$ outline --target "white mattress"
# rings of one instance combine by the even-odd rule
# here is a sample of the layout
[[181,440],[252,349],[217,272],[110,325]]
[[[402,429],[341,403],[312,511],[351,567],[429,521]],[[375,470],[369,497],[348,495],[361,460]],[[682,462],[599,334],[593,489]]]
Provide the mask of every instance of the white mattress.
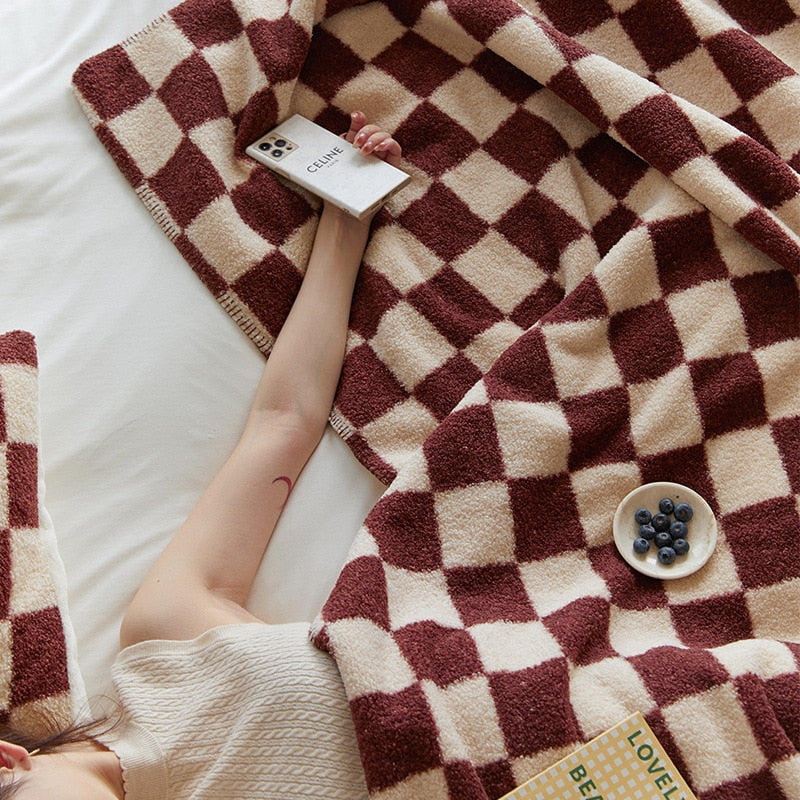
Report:
[[[174,5],[166,0],[2,0],[0,16],[0,332],[21,327],[35,334],[39,350],[42,453],[47,491],[45,502],[53,521],[64,571],[80,669],[90,698],[106,691],[121,615],[138,582],[236,441],[264,360],[169,243],[96,140],[70,91],[70,75],[81,61],[132,34]],[[329,429],[290,498],[261,570],[250,607],[271,621],[310,620],[326,597],[362,519],[384,489]]]

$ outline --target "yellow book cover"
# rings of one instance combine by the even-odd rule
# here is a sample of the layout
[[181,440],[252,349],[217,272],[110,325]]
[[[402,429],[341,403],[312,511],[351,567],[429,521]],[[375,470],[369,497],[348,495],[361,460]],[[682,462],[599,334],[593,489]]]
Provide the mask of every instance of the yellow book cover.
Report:
[[696,800],[695,796],[677,770],[641,714],[637,712],[608,730],[543,772],[535,776],[499,800]]

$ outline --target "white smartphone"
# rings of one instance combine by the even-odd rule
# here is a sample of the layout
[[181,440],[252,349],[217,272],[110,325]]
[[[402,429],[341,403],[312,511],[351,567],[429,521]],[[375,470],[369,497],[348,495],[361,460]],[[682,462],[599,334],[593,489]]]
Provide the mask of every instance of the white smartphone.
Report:
[[300,115],[293,115],[246,148],[247,154],[284,177],[360,219],[379,208],[390,195],[410,180],[410,175],[373,155],[365,156],[344,139]]

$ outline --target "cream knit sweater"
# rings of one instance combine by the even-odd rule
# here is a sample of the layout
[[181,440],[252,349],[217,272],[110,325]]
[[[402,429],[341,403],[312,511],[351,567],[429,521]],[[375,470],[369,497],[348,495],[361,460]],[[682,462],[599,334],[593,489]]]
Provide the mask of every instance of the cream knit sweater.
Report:
[[300,799],[356,800],[367,796],[351,718],[338,670],[329,657],[309,643],[307,623],[280,625],[243,624],[218,627],[191,641],[149,641],[132,646],[121,652],[113,668],[114,683],[122,708],[123,722],[102,741],[118,754],[123,768],[126,800],[289,800]]

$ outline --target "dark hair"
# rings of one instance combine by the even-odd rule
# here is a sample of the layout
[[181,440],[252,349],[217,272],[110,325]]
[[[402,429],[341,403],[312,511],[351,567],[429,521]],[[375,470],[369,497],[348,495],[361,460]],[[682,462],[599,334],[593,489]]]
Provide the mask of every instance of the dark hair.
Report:
[[[53,732],[39,736],[15,730],[7,725],[0,725],[0,739],[25,747],[30,752],[35,751],[40,754],[45,754],[55,752],[64,747],[94,740],[95,738],[111,731],[116,725],[116,721],[110,717],[102,717],[85,722],[76,722],[65,728],[59,729],[55,726],[50,726]],[[0,774],[0,800],[10,800],[19,788],[19,784],[11,773]]]

